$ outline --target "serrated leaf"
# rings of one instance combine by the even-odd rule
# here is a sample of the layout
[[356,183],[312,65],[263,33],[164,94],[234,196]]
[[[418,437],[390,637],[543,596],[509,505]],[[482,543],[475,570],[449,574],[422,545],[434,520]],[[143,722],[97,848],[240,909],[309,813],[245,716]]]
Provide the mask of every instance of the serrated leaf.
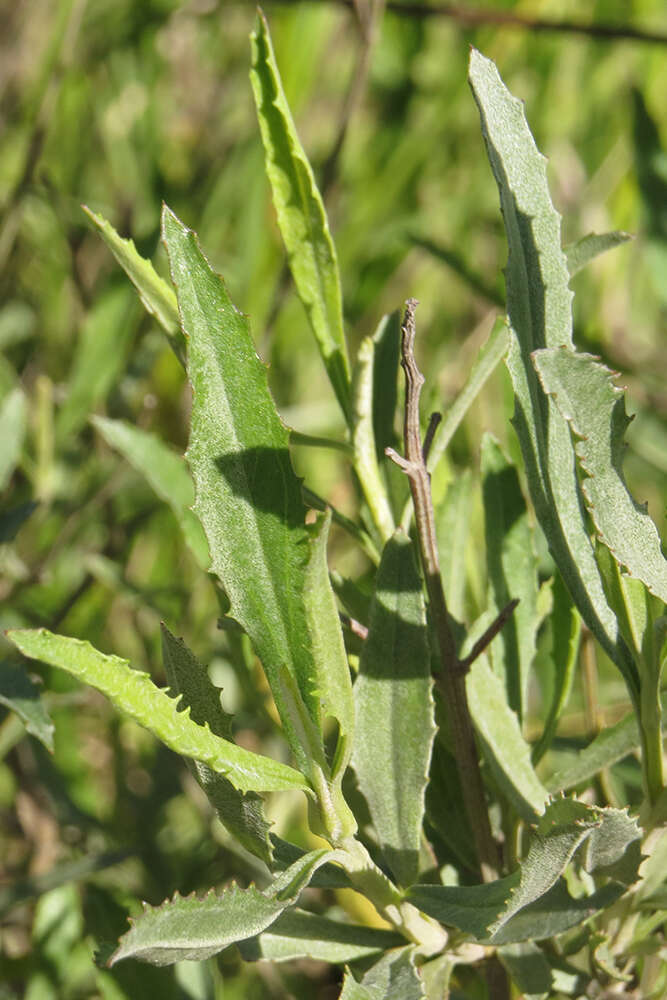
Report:
[[165,691],[157,688],[147,673],[131,669],[127,660],[105,655],[96,650],[88,642],[52,634],[45,629],[8,631],[7,636],[23,654],[60,668],[101,691],[120,709],[151,732],[167,746],[185,756],[207,764],[216,772],[224,775],[241,791],[264,791],[294,788],[307,790],[309,786],[301,774],[290,767],[216,737],[208,727],[197,725],[186,712],[179,712],[175,702]]
[[495,777],[519,814],[528,822],[533,822],[543,811],[548,798],[547,792],[537,776],[531,761],[530,748],[522,736],[517,716],[508,705],[504,685],[491,669],[485,657],[481,655],[473,665],[466,678],[466,689],[469,706],[476,733],[484,749],[484,755],[492,769]]
[[588,896],[574,898],[569,891],[565,878],[560,878],[551,889],[534,902],[512,916],[492,938],[492,943],[499,946],[530,941],[539,941],[552,939],[589,919],[595,915],[605,911],[625,893],[626,887],[621,883],[609,882]]
[[24,391],[17,385],[12,391],[7,394],[0,404],[0,439],[3,443],[0,449],[0,491],[5,489],[19,461],[27,424],[27,402]]
[[[177,638],[162,624],[162,641],[163,663],[171,694],[178,698],[178,710],[190,708],[190,718],[200,726],[208,724],[213,734],[226,740],[232,740],[232,717],[222,709],[220,691],[211,683],[207,671],[181,639]],[[243,794],[232,783],[205,764],[193,760],[192,767],[194,774],[226,828],[244,848],[270,864],[272,857],[268,832],[270,828],[264,816],[262,798],[251,792]]]
[[498,442],[489,434],[485,434],[482,441],[481,458],[482,487],[485,515],[485,532],[489,598],[488,609],[497,614],[513,599],[519,599],[518,606],[490,647],[489,652],[494,671],[504,682],[509,706],[517,714],[520,724],[525,714],[528,682],[535,654],[537,626],[538,568],[531,526],[516,470],[504,455]]
[[81,207],[93,223],[114,256],[134,285],[146,310],[154,317],[170,339],[179,360],[185,365],[186,349],[186,341],[180,327],[176,297],[173,290],[168,283],[158,275],[150,261],[140,256],[132,239],[122,238],[108,221],[85,206]]
[[91,421],[110,446],[116,449],[147,481],[156,494],[170,506],[180,526],[186,541],[201,568],[207,569],[210,564],[207,541],[200,523],[191,509],[195,498],[194,487],[191,476],[183,459],[155,435],[122,421],[94,416]]
[[363,646],[354,693],[357,720],[353,761],[360,789],[366,798],[383,853],[393,873],[402,885],[410,885],[417,877],[419,849],[428,771],[435,731],[429,649],[423,594],[410,539],[400,530],[386,543],[378,572],[374,597],[371,605],[368,636]]
[[305,308],[329,377],[344,415],[350,419],[350,373],[343,327],[341,286],[336,255],[323,204],[308,160],[299,140],[283,90],[266,20],[260,11],[251,38],[252,67],[250,75],[265,152],[266,169],[272,189],[279,227],[287,251],[290,267],[298,294]]
[[231,944],[256,935],[272,924],[283,911],[294,903],[316,869],[335,854],[325,849],[311,852],[282,874],[265,890],[261,891],[252,886],[244,890],[234,884],[217,895],[213,890],[201,900],[193,895],[185,898],[177,896],[155,908],[146,906],[142,915],[132,922],[131,928],[121,939],[118,948],[109,961],[110,966],[126,958],[136,958],[157,965],[167,965],[184,960],[202,960],[218,953]]
[[240,943],[239,949],[245,961],[267,960],[280,961],[307,958],[337,964],[342,964],[384,952],[401,944],[402,940],[399,935],[389,931],[344,923],[295,908],[283,913],[263,934]]
[[612,231],[604,234],[590,233],[575,242],[564,247],[563,251],[566,257],[568,271],[571,277],[577,273],[596,257],[632,239],[632,235],[622,231]]
[[192,470],[196,494],[195,509],[208,538],[213,571],[218,576],[230,601],[230,614],[245,629],[263,665],[292,750],[304,774],[323,761],[322,746],[303,746],[286,700],[280,671],[288,672],[317,732],[321,729],[320,705],[304,597],[305,571],[309,556],[309,541],[299,480],[293,472],[288,449],[289,436],[277,413],[267,385],[267,370],[255,352],[246,320],[234,307],[221,280],[210,268],[194,236],[165,206],[163,213],[163,232],[183,326],[189,339],[188,374],[194,390],[190,440],[186,456]]
[[537,149],[526,121],[522,103],[508,92],[492,62],[472,49],[469,79],[480,113],[486,148],[499,191],[509,250],[506,274],[508,316],[511,331],[508,365],[515,392],[514,424],[521,447],[532,500],[554,560],[586,624],[624,675],[635,697],[638,690],[637,670],[619,633],[615,617],[606,599],[584,517],[570,433],[554,402],[544,395],[531,360],[532,351],[547,347],[572,346],[571,294],[566,259],[561,249],[560,220],[551,202],[546,179],[546,162]]
[[583,866],[587,872],[596,872],[613,878],[630,886],[638,878],[638,871],[642,858],[640,846],[642,834],[636,818],[629,815],[626,810],[611,808],[600,808],[602,822],[599,828],[593,830],[583,849]]
[[[599,811],[571,799],[559,799],[548,806],[538,823],[526,857],[515,871],[503,878],[486,884],[471,886],[415,886],[409,890],[408,897],[418,908],[446,925],[454,926],[479,940],[508,941],[500,935],[503,927],[523,909],[543,897],[555,885],[577,850],[595,828],[602,823]],[[510,940],[522,940],[513,936]]]
[[131,339],[137,329],[140,311],[132,291],[125,287],[115,287],[99,298],[85,320],[79,334],[65,401],[57,416],[56,431],[59,440],[77,432],[85,423],[93,407],[104,399],[125,365],[125,353]]
[[[604,729],[588,746],[578,752],[576,759],[571,765],[547,778],[546,785],[550,792],[565,791],[589,781],[603,769],[611,766],[625,757],[630,753],[639,749],[640,739],[638,719],[635,713],[631,712],[617,723]],[[663,720],[667,723],[667,691],[662,695],[662,710]]]
[[53,736],[55,727],[40,697],[40,690],[31,680],[23,667],[3,659],[0,663],[0,703],[16,713],[29,733],[37,738],[51,753],[54,749]]
[[645,507],[634,501],[627,487],[622,468],[625,447],[624,434],[632,420],[626,414],[623,390],[613,384],[614,373],[591,355],[560,349],[542,349],[534,352],[533,359],[545,392],[551,397],[576,437],[575,451],[584,473],[583,490],[587,506],[600,538],[630,575],[640,580],[662,601],[667,602],[667,562],[662,553],[658,532]]

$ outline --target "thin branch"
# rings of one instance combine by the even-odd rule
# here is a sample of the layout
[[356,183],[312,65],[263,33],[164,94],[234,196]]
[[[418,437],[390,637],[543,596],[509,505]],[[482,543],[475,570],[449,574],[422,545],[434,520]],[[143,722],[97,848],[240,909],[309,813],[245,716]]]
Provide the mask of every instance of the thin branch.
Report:
[[424,463],[427,463],[434,437],[438,427],[442,420],[442,414],[439,412],[435,412],[430,415],[429,424],[424,439],[422,450],[422,454]]
[[441,670],[436,679],[447,712],[468,820],[473,834],[483,881],[490,881],[498,877],[499,863],[498,849],[492,835],[477,751],[465,688],[465,665],[459,660],[449,618],[440,570],[429,474],[424,457],[420,432],[419,401],[424,379],[416,364],[414,353],[416,299],[408,299],[402,327],[401,362],[406,378],[405,415],[404,424],[405,458],[389,448],[385,452],[408,474],[413,501],[421,559],[429,600],[430,609],[439,647]]
[[515,598],[506,605],[476,643],[474,645],[470,653],[460,661],[461,668],[465,674],[473,663],[490,644],[502,629],[507,621],[511,616],[519,602],[519,598]]
[[[607,41],[629,41],[661,45],[667,45],[667,33],[628,25],[599,22],[584,22],[576,20],[555,20],[532,17],[527,14],[454,4],[401,2],[397,0],[387,0],[386,9],[397,15],[421,19],[441,17],[454,21],[464,27],[473,28],[494,25],[501,28],[519,29],[543,33],[574,34]],[[330,0],[348,8],[355,8],[355,0]],[[275,5],[295,2],[295,0],[271,0]]]

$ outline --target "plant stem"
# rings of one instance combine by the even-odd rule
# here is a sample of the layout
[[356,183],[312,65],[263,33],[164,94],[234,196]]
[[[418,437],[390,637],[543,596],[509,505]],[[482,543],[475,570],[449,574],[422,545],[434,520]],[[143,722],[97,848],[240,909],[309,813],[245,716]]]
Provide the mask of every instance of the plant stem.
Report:
[[429,600],[430,609],[440,651],[441,671],[435,680],[441,692],[447,713],[460,777],[466,812],[473,835],[483,881],[492,881],[498,877],[499,863],[498,849],[492,834],[465,687],[465,675],[468,665],[459,660],[450,624],[439,564],[429,473],[425,462],[420,433],[419,400],[424,378],[417,367],[414,354],[416,300],[408,299],[402,327],[402,364],[406,379],[405,420],[404,428],[405,458],[401,458],[390,448],[386,452],[408,475],[412,494],[421,559]]

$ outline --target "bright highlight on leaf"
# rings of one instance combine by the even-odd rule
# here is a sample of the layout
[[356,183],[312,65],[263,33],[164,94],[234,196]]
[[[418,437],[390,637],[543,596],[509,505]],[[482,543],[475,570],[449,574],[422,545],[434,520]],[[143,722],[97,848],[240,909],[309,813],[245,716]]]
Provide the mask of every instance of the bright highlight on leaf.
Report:
[[307,783],[301,774],[286,765],[246,750],[213,734],[210,728],[193,723],[188,712],[178,712],[176,701],[155,685],[147,673],[132,669],[127,661],[115,656],[107,656],[97,651],[87,642],[53,634],[44,629],[32,630],[10,630],[7,635],[24,655],[63,669],[101,691],[121,710],[151,732],[167,746],[178,753],[206,764],[216,772],[223,775],[243,792],[295,789],[309,790]]

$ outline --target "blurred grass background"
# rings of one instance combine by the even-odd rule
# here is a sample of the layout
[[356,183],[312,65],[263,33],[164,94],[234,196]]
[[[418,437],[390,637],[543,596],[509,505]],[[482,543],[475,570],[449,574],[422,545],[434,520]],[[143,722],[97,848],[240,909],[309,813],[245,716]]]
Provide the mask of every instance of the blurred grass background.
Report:
[[[26,0],[0,6],[0,411],[6,433],[0,465],[0,626],[44,626],[84,638],[160,675],[159,620],[183,635],[225,689],[225,706],[236,712],[240,740],[279,755],[257,666],[241,641],[216,629],[218,606],[212,583],[198,572],[170,512],[96,433],[88,419],[92,412],[128,420],[185,450],[189,401],[183,371],[80,208],[82,202],[104,215],[165,273],[158,226],[162,199],[198,234],[205,252],[250,321],[280,409],[296,429],[335,434],[342,428],[302,308],[291,287],[274,218],[248,78],[253,3],[158,0]],[[434,407],[445,407],[462,384],[502,302],[505,245],[498,203],[466,77],[469,44],[493,58],[510,90],[522,98],[538,145],[549,159],[549,179],[568,243],[592,231],[628,230],[636,239],[596,261],[574,278],[576,342],[622,372],[635,418],[625,470],[632,489],[664,530],[667,471],[667,392],[664,385],[667,288],[666,18],[661,0],[537,0],[488,2],[489,11],[617,26],[617,38],[482,25],[386,9],[370,47],[351,4],[266,2],[278,62],[299,133],[323,186],[339,257],[351,349],[409,295],[419,298],[419,355]],[[139,902],[263,875],[234,850],[180,761],[104,703],[57,672],[40,670],[56,729],[54,756],[28,736],[13,712],[0,720],[0,998],[135,998],[157,989],[162,998],[337,996],[336,975],[317,965],[242,968],[233,952],[197,967],[95,969],[92,951],[119,936]],[[516,453],[508,423],[512,407],[507,377],[498,370],[457,434],[439,488],[469,466],[477,473],[480,434],[489,428]],[[619,678],[601,668],[597,693],[579,685],[563,728],[585,739],[625,697]],[[330,455],[299,448],[294,460],[309,484],[349,514],[356,510],[348,474]],[[484,608],[483,528],[478,498],[465,595],[470,616]],[[284,834],[298,841],[298,814],[284,797],[271,808]],[[627,25],[663,33],[663,44],[623,38]],[[356,565],[340,537],[335,548],[342,566]],[[91,856],[98,874],[65,868]],[[131,852],[121,863],[106,854],[117,849]],[[345,126],[340,156],[331,157]],[[371,5],[359,0],[361,22]],[[617,774],[617,796],[628,792]]]

